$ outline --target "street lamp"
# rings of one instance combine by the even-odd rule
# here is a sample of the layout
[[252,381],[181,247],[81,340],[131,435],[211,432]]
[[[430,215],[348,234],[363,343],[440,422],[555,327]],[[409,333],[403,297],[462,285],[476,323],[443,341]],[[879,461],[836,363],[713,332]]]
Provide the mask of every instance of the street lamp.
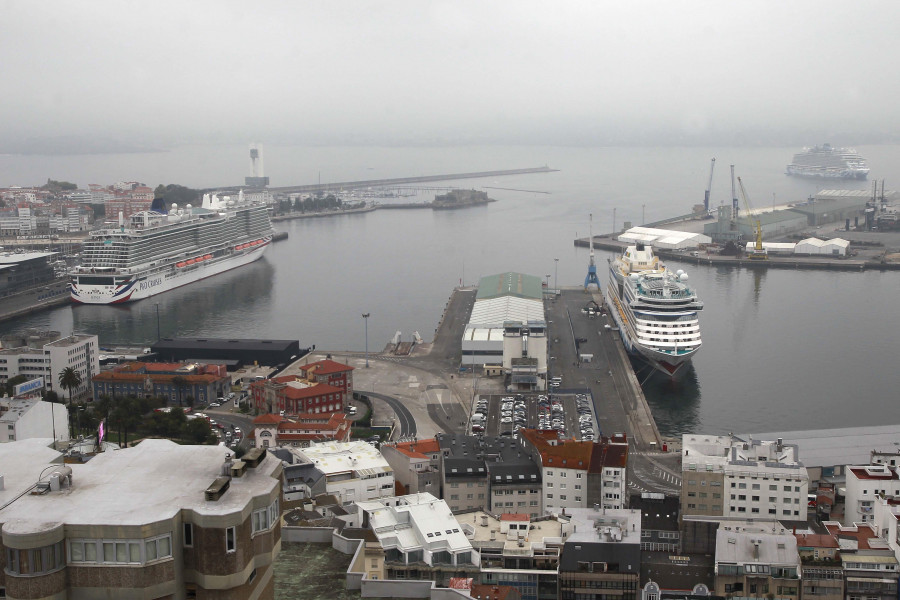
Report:
[[555,263],[554,280],[554,290],[558,290],[558,266],[559,258],[554,258]]
[[161,339],[160,334],[160,320],[159,307],[159,303],[155,303],[156,312],[157,332],[157,339],[158,343]]
[[367,324],[370,313],[363,313],[362,318],[364,319],[365,327],[365,361],[366,359],[365,367],[369,369],[368,350],[368,345]]

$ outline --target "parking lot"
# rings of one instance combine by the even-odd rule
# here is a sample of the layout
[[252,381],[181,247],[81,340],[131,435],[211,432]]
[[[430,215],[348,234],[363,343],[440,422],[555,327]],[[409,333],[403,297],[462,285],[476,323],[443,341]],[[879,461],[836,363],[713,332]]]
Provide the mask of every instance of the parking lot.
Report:
[[560,438],[573,438],[591,441],[599,438],[600,432],[592,409],[593,403],[589,395],[582,393],[550,393],[511,394],[503,395],[479,395],[473,406],[470,429],[473,434],[482,434],[490,436],[515,436],[516,431],[521,428],[556,430]]

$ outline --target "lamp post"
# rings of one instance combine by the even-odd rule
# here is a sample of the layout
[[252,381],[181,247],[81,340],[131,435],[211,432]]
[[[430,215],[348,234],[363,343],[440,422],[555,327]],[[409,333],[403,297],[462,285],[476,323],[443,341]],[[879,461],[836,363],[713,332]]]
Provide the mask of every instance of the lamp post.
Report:
[[161,339],[160,334],[160,320],[159,307],[159,303],[155,303],[156,313],[157,335],[157,339],[158,343]]
[[558,266],[559,258],[554,258],[555,263],[554,280],[554,290],[558,290]]
[[365,327],[365,367],[369,369],[368,350],[368,342],[367,327],[368,319],[371,313],[363,313],[362,318],[364,319]]

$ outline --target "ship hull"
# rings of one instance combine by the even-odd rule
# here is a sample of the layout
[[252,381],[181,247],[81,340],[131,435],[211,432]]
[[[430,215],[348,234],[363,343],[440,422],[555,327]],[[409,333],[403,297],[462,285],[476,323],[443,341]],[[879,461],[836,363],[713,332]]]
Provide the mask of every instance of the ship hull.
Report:
[[148,298],[251,263],[261,258],[271,242],[270,236],[260,244],[244,252],[233,254],[216,260],[206,261],[181,269],[172,264],[169,269],[136,274],[113,286],[78,285],[74,280],[70,285],[70,295],[73,302],[81,304],[122,304]]
[[613,284],[607,287],[607,297],[610,302],[610,312],[622,339],[624,346],[629,354],[642,360],[659,372],[669,377],[675,377],[692,358],[699,349],[699,345],[691,351],[675,354],[661,352],[643,345],[638,339],[627,310],[622,303]]

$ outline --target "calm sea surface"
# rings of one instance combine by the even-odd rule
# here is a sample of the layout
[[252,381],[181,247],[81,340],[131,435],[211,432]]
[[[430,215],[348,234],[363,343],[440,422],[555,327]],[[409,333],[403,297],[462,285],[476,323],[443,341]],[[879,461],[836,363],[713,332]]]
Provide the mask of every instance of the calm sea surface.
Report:
[[[574,237],[588,235],[588,215],[593,212],[595,233],[608,231],[626,221],[637,224],[687,212],[703,198],[711,156],[718,158],[710,204],[731,203],[729,164],[734,162],[755,206],[801,201],[818,189],[816,182],[788,178],[782,173],[796,148],[573,148],[537,147],[377,148],[306,148],[266,146],[266,171],[275,185],[393,177],[549,165],[561,172],[456,182],[451,185],[481,188],[488,186],[550,192],[544,194],[488,189],[496,204],[459,211],[410,210],[282,222],[275,228],[289,232],[289,240],[274,244],[263,259],[250,266],[124,307],[69,306],[0,325],[0,333],[27,327],[98,333],[102,344],[150,344],[159,335],[292,338],[321,348],[362,350],[364,342],[363,312],[369,312],[369,349],[380,349],[399,329],[408,340],[415,330],[430,340],[452,287],[486,275],[510,270],[557,278],[560,286],[583,283],[588,251],[572,247]],[[706,303],[702,316],[703,348],[694,360],[694,370],[676,383],[651,375],[644,386],[661,429],[667,433],[783,430],[899,423],[896,303],[900,296],[900,274],[747,270],[684,266]],[[85,184],[133,180],[203,187],[239,184],[249,169],[246,146],[186,147],[165,153],[97,156],[0,156],[0,186],[40,184],[49,177]],[[871,177],[895,182],[900,166],[900,146],[859,147],[871,165]],[[870,190],[871,182],[853,182],[826,186]],[[597,252],[604,287],[606,252]]]

